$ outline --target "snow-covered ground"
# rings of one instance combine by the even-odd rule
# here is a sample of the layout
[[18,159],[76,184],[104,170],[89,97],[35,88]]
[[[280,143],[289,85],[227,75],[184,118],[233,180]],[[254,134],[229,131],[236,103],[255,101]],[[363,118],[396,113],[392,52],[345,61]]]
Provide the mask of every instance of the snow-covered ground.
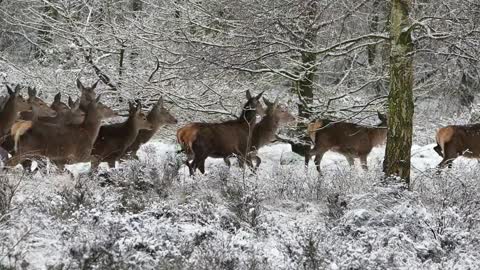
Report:
[[289,145],[277,144],[264,147],[258,152],[263,161],[257,175],[234,166],[229,170],[221,159],[207,159],[207,175],[189,176],[187,167],[181,164],[182,156],[175,156],[176,145],[153,141],[141,148],[140,161],[127,161],[110,170],[103,168],[97,177],[89,177],[89,164],[80,164],[67,167],[74,174],[55,172],[50,168],[33,176],[23,176],[18,172],[8,177],[8,185],[1,186],[5,190],[15,189],[8,216],[0,224],[0,269],[253,269],[458,269],[477,268],[480,262],[478,247],[480,232],[478,222],[480,218],[477,175],[480,170],[476,160],[457,159],[452,170],[438,174],[434,167],[442,160],[433,150],[434,145],[414,146],[412,150],[413,191],[409,191],[394,183],[380,183],[384,148],[375,148],[368,159],[370,171],[364,172],[358,164],[352,170],[343,156],[330,152],[325,155],[322,164],[323,176],[319,177],[312,162],[307,172],[303,165],[303,158],[292,153]]

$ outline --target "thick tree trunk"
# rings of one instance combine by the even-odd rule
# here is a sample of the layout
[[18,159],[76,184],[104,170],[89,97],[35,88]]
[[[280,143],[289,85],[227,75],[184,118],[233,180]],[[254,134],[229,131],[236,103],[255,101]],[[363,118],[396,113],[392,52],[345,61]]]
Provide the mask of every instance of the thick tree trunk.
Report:
[[413,98],[413,45],[411,35],[411,31],[405,29],[410,29],[409,13],[411,6],[411,0],[392,0],[390,24],[391,41],[390,58],[390,91],[388,99],[388,127],[387,142],[384,162],[383,167],[386,176],[397,176],[404,180],[408,185],[410,182],[410,160],[411,152],[413,123],[412,122],[414,109]]

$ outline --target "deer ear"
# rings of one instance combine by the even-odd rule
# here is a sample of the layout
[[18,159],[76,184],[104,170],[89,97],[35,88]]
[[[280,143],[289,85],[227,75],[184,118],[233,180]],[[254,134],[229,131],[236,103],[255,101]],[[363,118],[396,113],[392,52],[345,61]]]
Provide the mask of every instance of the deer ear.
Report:
[[61,100],[61,94],[59,91],[54,97],[54,101],[56,102],[60,102]]
[[82,92],[84,89],[84,87],[79,78],[77,78],[76,82],[77,88],[81,90]]
[[140,100],[137,100],[137,105],[135,109],[137,113],[140,113],[142,108],[142,105]]
[[69,95],[68,100],[68,106],[71,108],[73,108],[74,104],[73,100]]
[[91,91],[95,90],[95,88],[96,88],[99,81],[98,79],[91,87]]
[[264,91],[263,91],[255,97],[257,98],[255,99],[259,100],[262,95],[263,95]]
[[17,84],[14,90],[16,96],[17,95],[20,93],[21,87],[19,84]]
[[73,103],[73,107],[72,105],[71,109],[76,110],[78,110],[80,107],[80,98],[79,98]]
[[251,99],[252,98],[251,94],[249,90],[247,90],[246,93],[246,97],[247,99]]
[[15,93],[7,84],[6,87],[9,95],[11,96],[15,95]]
[[159,105],[157,106],[164,107],[164,103],[163,96],[161,96],[158,101],[157,103]]
[[272,101],[271,103],[267,98],[263,97],[263,100],[265,104],[269,107],[272,105]]
[[36,95],[36,89],[29,87],[28,88],[28,94],[29,98],[34,98]]

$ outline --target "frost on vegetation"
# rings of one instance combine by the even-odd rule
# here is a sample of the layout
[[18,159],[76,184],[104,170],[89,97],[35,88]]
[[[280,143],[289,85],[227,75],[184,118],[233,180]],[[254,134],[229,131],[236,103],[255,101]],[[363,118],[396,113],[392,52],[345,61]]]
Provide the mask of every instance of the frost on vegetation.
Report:
[[[412,191],[394,183],[381,182],[381,173],[374,160],[368,172],[345,166],[344,161],[327,155],[323,175],[319,177],[314,168],[305,171],[302,159],[284,155],[289,162],[279,165],[279,155],[262,154],[262,166],[256,174],[233,165],[230,169],[220,161],[207,161],[207,174],[188,177],[183,173],[182,157],[161,152],[148,146],[138,160],[123,161],[116,169],[103,170],[92,176],[83,173],[76,179],[63,172],[51,173],[46,177],[23,178],[15,173],[2,178],[2,209],[8,209],[9,218],[0,221],[0,268],[55,269],[381,269],[404,268],[475,269],[480,258],[478,249],[480,232],[478,227],[480,212],[478,176],[480,165],[458,167],[438,174],[433,170],[415,174]],[[5,193],[12,184],[16,184],[15,192]],[[5,194],[13,194],[5,205]]]

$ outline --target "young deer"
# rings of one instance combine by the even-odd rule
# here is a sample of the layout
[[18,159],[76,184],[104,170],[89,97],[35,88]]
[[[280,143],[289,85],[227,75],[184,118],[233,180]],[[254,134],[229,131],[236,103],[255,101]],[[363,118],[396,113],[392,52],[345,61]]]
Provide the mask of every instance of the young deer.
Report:
[[377,127],[372,127],[360,125],[352,123],[340,122],[335,122],[330,120],[324,119],[315,120],[311,125],[316,125],[314,129],[310,126],[309,131],[311,137],[314,130],[315,132],[315,146],[307,154],[305,158],[305,164],[307,167],[311,156],[315,156],[315,163],[318,172],[321,172],[320,165],[323,155],[330,150],[344,155],[351,166],[354,166],[354,158],[360,158],[362,169],[367,170],[367,155],[371,152],[372,148],[385,142],[387,134],[387,119],[385,115],[378,113],[378,116],[381,122]]
[[158,130],[161,126],[168,124],[175,124],[178,122],[171,113],[164,106],[163,98],[161,97],[157,102],[152,108],[147,117],[148,122],[152,124],[152,130],[145,130],[147,129],[140,130],[135,140],[132,144],[127,150],[127,153],[131,153],[138,160],[136,153],[140,147],[142,145],[149,141]]
[[66,164],[89,161],[93,145],[98,134],[103,116],[98,106],[97,107],[100,96],[88,105],[85,120],[81,125],[59,125],[41,122],[42,121],[28,121],[32,124],[22,135],[18,137],[17,146],[17,150],[11,158],[6,163],[7,166],[15,166],[19,163],[27,159],[42,157],[46,157],[57,164],[61,167]]
[[267,98],[262,98],[267,106],[266,112],[266,116],[262,118],[260,122],[255,125],[253,132],[251,146],[251,151],[248,156],[247,163],[249,166],[253,166],[252,163],[252,158],[256,160],[255,170],[260,165],[261,159],[257,155],[257,151],[262,147],[268,144],[275,139],[275,135],[280,125],[295,121],[295,117],[291,114],[289,112],[286,106],[279,104],[278,98],[272,103]]
[[17,85],[13,91],[8,85],[6,85],[9,96],[0,115],[0,134],[1,138],[0,141],[3,141],[5,135],[9,134],[10,129],[18,117],[18,113],[24,111],[31,110],[32,107],[19,93],[21,89],[20,85]]
[[207,157],[222,158],[226,158],[235,155],[240,158],[245,159],[250,146],[252,134],[255,127],[256,121],[257,111],[259,107],[259,100],[263,92],[253,98],[248,90],[247,92],[247,101],[243,107],[241,115],[236,119],[221,123],[216,123],[202,124],[196,131],[194,136],[190,136],[193,142],[187,142],[187,147],[191,147],[190,151],[193,157],[192,163],[186,163],[189,167],[192,176],[198,167],[202,174],[205,172],[204,164]]
[[138,101],[136,108],[133,103],[129,103],[129,116],[126,122],[108,125],[105,125],[100,128],[99,134],[92,151],[92,167],[97,168],[100,162],[107,161],[110,167],[115,167],[115,161],[124,156],[127,150],[135,140],[140,130],[143,129],[149,130],[153,129],[153,125],[148,121],[146,116],[141,111],[141,103]]
[[463,156],[467,158],[480,158],[480,124],[473,124],[469,125],[452,125],[445,127],[439,129],[436,134],[436,140],[437,144],[434,149],[443,159],[438,166],[440,168],[444,168],[445,166],[452,167],[453,160],[460,156]]

